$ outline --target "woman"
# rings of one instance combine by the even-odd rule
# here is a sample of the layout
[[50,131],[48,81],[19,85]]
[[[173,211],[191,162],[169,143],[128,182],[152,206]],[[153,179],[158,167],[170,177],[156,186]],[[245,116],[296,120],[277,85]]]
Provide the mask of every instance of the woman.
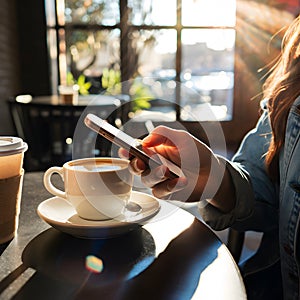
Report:
[[[134,173],[141,174],[144,183],[152,189],[154,195],[163,199],[175,199],[185,201],[199,201],[199,208],[204,220],[217,231],[230,226],[241,231],[250,230],[260,231],[264,233],[258,253],[244,264],[242,268],[249,299],[299,299],[299,280],[300,249],[299,235],[300,185],[300,22],[299,16],[291,25],[284,38],[281,56],[264,84],[264,100],[262,105],[263,112],[255,128],[246,135],[238,151],[231,162],[215,154],[201,142],[186,132],[159,126],[143,140],[144,150],[151,149],[161,154],[182,167],[185,176],[169,180],[167,167],[162,166],[150,172],[147,166],[140,160],[133,158],[131,164]],[[200,165],[196,167],[187,161],[195,160],[188,150],[195,146]],[[218,190],[211,188],[220,182]],[[120,155],[126,154],[122,148]]]

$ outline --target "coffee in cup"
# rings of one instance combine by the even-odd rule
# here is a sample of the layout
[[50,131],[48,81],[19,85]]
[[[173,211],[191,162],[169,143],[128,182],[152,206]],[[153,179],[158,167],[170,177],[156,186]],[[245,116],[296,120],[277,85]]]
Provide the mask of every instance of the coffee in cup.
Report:
[[[133,175],[129,170],[129,160],[118,158],[99,158],[92,158],[80,159],[67,162],[61,167],[52,167],[45,172],[44,177],[44,184],[47,190],[52,194],[67,200],[75,209],[78,215],[82,218],[90,220],[105,220],[115,218],[121,214],[130,198],[133,182]],[[64,191],[61,190],[54,186],[51,178],[56,172],[60,175],[64,183]]]
[[18,228],[22,189],[23,177],[24,173],[23,166],[24,153],[28,147],[26,143],[19,137],[1,136],[0,139],[0,244],[8,241],[14,238]]

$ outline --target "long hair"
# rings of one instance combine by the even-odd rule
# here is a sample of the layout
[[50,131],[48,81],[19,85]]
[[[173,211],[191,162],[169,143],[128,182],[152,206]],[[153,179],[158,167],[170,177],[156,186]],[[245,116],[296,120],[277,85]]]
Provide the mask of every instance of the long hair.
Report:
[[269,99],[268,104],[270,120],[272,132],[272,136],[266,159],[266,163],[267,169],[271,177],[275,180],[279,180],[279,153],[284,143],[285,137],[286,124],[289,111],[294,101],[300,94],[300,17],[298,16],[292,23],[287,30],[283,38],[281,55],[272,69],[271,72],[264,85],[264,90],[263,95],[265,99]]

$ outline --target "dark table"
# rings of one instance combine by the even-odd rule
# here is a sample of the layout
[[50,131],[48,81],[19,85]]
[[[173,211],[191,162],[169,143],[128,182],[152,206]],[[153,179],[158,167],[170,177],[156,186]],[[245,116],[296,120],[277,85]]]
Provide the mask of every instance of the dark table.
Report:
[[[36,210],[39,203],[51,197],[42,184],[43,173],[39,172],[25,174],[19,229],[18,234],[4,249],[0,258],[0,299],[131,299],[181,299],[246,299],[245,289],[237,266],[227,248],[208,227],[188,212],[165,201],[161,201],[161,209],[154,219],[141,227],[137,229],[113,238],[103,239],[80,239],[54,229],[38,217]],[[93,273],[85,268],[85,259],[87,255],[93,255],[102,258],[104,266],[102,273]]]
[[33,97],[31,101],[30,100],[31,103],[49,105],[58,105],[81,106],[85,106],[89,105],[94,106],[100,105],[98,106],[110,105],[114,104],[115,106],[119,106],[129,101],[130,101],[130,97],[127,95],[123,94],[115,95],[116,96],[110,95],[105,95],[101,94],[97,95],[96,94],[92,94],[88,95],[79,95],[78,99],[78,103],[72,104],[63,104],[59,95],[39,96]]

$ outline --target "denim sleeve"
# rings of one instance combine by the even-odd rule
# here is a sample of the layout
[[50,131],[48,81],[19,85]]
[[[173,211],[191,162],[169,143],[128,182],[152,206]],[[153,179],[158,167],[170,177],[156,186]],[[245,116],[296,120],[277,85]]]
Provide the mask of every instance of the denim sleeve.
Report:
[[208,202],[199,204],[200,213],[205,221],[216,230],[221,230],[227,227],[232,227],[238,230],[253,230],[266,232],[274,229],[278,223],[278,201],[277,186],[272,182],[267,174],[265,166],[265,155],[268,149],[271,133],[267,112],[265,112],[259,120],[256,127],[247,134],[243,140],[239,149],[233,158],[231,162],[227,161],[226,166],[231,175],[233,181],[236,194],[236,203],[235,207],[230,213],[226,214],[222,213]]
[[231,227],[234,223],[241,222],[251,216],[253,209],[253,192],[251,184],[250,185],[248,174],[241,169],[238,164],[233,163],[219,156],[220,162],[224,163],[231,176],[234,185],[236,196],[236,204],[234,209],[230,212],[226,214],[223,213],[216,208],[207,201],[201,201],[198,203],[198,207],[203,220],[215,230],[222,230],[226,228]]

